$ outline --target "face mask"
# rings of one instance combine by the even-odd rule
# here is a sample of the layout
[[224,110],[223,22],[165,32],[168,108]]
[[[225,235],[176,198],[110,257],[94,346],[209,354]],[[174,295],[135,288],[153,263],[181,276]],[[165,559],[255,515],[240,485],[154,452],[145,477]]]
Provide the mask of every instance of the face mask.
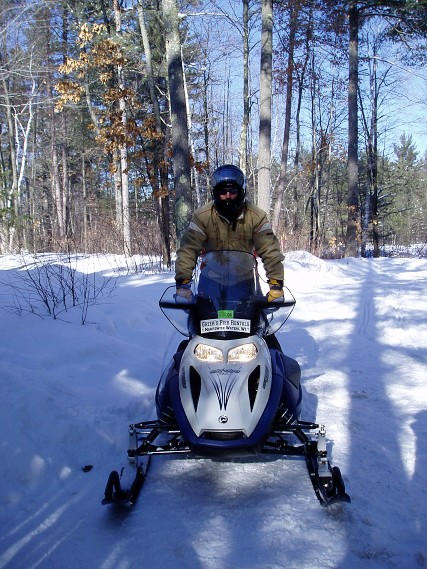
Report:
[[241,199],[237,198],[233,200],[225,200],[215,199],[215,206],[218,212],[223,216],[229,221],[232,222],[236,220],[240,214],[243,208],[243,204]]

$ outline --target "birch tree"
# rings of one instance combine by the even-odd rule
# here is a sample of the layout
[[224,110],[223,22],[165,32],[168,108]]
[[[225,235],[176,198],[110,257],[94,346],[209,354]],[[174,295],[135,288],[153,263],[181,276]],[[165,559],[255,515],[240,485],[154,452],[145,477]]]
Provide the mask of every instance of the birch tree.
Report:
[[[27,95],[27,102],[19,109],[14,106],[9,96],[9,87],[7,77],[2,73],[3,94],[7,119],[10,154],[10,160],[12,175],[11,185],[6,186],[5,198],[5,206],[4,210],[13,213],[15,220],[22,213],[20,208],[22,185],[24,180],[29,150],[30,135],[33,121],[34,111],[33,109],[36,96],[36,79],[33,73],[32,57],[31,55],[27,72],[31,82],[31,89]],[[10,222],[0,229],[2,245],[1,249],[3,253],[12,252],[14,249],[16,234],[16,223]]]
[[[125,255],[131,255],[131,250],[130,217],[129,212],[129,187],[128,164],[128,159],[127,146],[125,141],[127,130],[127,110],[126,101],[124,95],[125,88],[124,71],[122,63],[118,63],[117,68],[117,74],[118,88],[120,93],[119,102],[119,107],[123,129],[123,140],[119,145],[120,167],[121,192],[122,224],[123,247]],[[120,36],[121,32],[121,12],[118,0],[113,0],[115,24],[116,33]]]

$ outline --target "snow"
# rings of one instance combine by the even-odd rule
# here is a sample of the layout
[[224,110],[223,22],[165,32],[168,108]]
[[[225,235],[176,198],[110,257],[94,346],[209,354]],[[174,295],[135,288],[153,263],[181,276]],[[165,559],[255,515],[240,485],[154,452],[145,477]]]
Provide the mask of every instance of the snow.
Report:
[[[3,473],[0,494],[0,569],[70,568],[129,569],[304,569],[415,568],[427,566],[427,424],[426,352],[427,342],[427,259],[404,258],[321,260],[304,252],[294,252],[285,259],[286,282],[298,301],[293,314],[278,336],[286,353],[299,360],[303,370],[304,418],[325,424],[333,463],[340,466],[353,503],[322,508],[316,499],[302,462],[290,459],[196,460],[155,456],[149,476],[137,504],[131,511],[100,506],[107,474],[125,461],[128,423],[154,417],[153,400],[159,375],[180,339],[159,310],[157,302],[165,287],[173,283],[173,273],[135,274],[128,270],[140,262],[130,265],[113,256],[82,256],[73,260],[77,278],[93,273],[97,283],[109,278],[109,286],[89,310],[83,327],[80,307],[69,308],[53,320],[34,299],[17,304],[17,289],[30,266],[27,257],[0,256],[0,459]],[[81,470],[84,465],[94,465],[88,473]]]

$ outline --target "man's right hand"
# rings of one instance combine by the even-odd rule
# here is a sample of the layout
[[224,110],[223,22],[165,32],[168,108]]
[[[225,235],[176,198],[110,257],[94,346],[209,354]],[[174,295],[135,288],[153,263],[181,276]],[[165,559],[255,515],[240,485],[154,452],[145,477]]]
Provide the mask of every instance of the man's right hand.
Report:
[[187,303],[191,303],[193,300],[193,294],[191,288],[191,281],[184,281],[176,284],[176,291],[175,298],[176,302]]

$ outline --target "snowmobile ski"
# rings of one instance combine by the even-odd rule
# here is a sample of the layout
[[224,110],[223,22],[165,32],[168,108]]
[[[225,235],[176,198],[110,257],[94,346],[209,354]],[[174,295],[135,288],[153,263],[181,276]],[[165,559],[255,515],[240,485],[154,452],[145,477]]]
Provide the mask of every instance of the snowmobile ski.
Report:
[[[106,483],[102,505],[114,504],[127,505],[133,505],[137,500],[147,475],[151,461],[151,457],[147,456],[144,464],[138,464],[135,468],[131,466],[123,467],[120,469],[120,473],[115,470],[111,472]],[[124,484],[125,473],[131,469],[134,470],[135,474],[133,479],[129,485]]]
[[[324,426],[309,422],[301,421],[294,422],[282,422],[277,425],[263,445],[254,452],[261,454],[271,454],[304,458],[309,476],[316,496],[322,506],[328,506],[338,502],[352,502],[345,489],[345,484],[339,468],[331,465],[328,459],[326,444],[326,431]],[[107,482],[103,504],[117,503],[122,504],[133,504],[136,500],[147,475],[150,458],[154,455],[169,454],[185,454],[190,458],[194,456],[200,456],[200,452],[190,446],[183,438],[176,426],[166,424],[158,420],[153,420],[130,425],[129,430],[132,442],[131,447],[128,451],[128,459],[137,463],[143,459],[147,461],[145,467],[137,466],[135,478],[128,490],[124,489],[121,480],[123,476],[123,468],[120,475],[117,471],[111,472]],[[287,439],[287,435],[294,435],[298,442],[290,443]],[[316,430],[315,438],[310,437],[307,432]]]

